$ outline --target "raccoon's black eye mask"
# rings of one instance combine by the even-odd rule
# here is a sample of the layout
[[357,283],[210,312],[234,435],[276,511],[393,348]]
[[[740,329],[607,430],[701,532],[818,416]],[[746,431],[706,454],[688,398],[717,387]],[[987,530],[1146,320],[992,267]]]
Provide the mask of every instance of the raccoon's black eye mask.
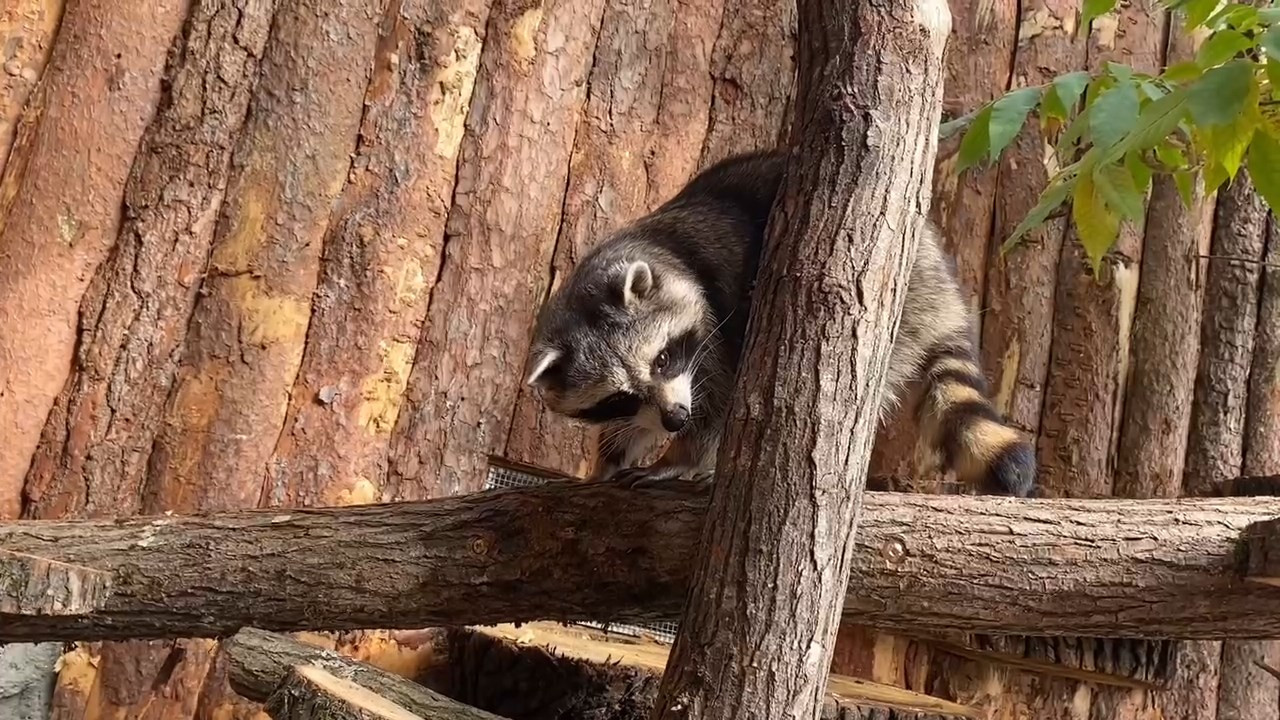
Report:
[[605,422],[633,417],[638,413],[643,403],[642,399],[637,395],[627,392],[616,392],[592,406],[573,413],[574,417],[591,422]]

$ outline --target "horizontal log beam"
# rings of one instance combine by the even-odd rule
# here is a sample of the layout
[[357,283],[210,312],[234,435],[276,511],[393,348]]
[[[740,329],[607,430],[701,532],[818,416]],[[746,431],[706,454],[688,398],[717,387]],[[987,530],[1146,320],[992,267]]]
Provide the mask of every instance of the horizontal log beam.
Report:
[[76,615],[89,613],[101,608],[110,592],[111,578],[109,573],[25,554],[0,550],[0,614],[29,615]]
[[[549,620],[652,621],[678,617],[707,503],[706,487],[676,480],[636,490],[603,483],[564,482],[422,502],[340,508],[244,511],[205,516],[142,518],[123,521],[28,521],[0,524],[0,549],[110,572],[114,586],[97,613],[80,616],[0,614],[0,641],[87,640],[138,637],[223,636],[249,625],[277,630],[395,628]],[[879,627],[936,631],[1161,638],[1280,638],[1280,589],[1244,579],[1243,533],[1250,525],[1280,517],[1280,499],[1065,500],[869,493],[861,525],[846,612],[855,621]]]

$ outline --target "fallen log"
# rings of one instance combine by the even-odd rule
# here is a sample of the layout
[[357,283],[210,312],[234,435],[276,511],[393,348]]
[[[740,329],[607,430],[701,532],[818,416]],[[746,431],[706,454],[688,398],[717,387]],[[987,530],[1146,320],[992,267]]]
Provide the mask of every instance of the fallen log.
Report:
[[415,713],[355,683],[330,674],[314,665],[293,667],[281,685],[264,704],[264,711],[274,720],[450,720],[456,716],[449,714],[440,714],[430,717]]
[[[707,501],[706,487],[677,480],[638,490],[604,484],[563,482],[414,503],[319,509],[241,511],[197,517],[158,517],[113,521],[22,521],[0,524],[0,549],[109,572],[112,590],[91,615],[0,614],[0,642],[229,635],[245,625],[277,630],[395,629],[458,624],[484,625],[537,620],[657,621],[678,618]],[[1021,634],[1161,638],[1280,638],[1280,589],[1243,579],[1248,563],[1242,537],[1250,525],[1280,517],[1280,499],[1068,500],[868,493],[846,608],[860,623],[887,628]]]
[[[603,633],[539,623],[516,629],[510,627],[434,629],[416,632],[431,648],[432,661],[423,676],[415,677],[434,697],[445,696],[468,710],[527,720],[584,720],[589,717],[616,720],[649,720],[669,648],[654,644],[613,642],[599,638]],[[423,691],[415,683],[328,650],[276,633],[247,627],[222,644],[233,689],[250,701],[269,701],[294,667],[310,665],[355,684],[428,718],[427,707],[413,697]],[[978,709],[894,687],[854,678],[833,676],[820,720],[934,720],[981,717]]]
[[220,651],[228,657],[229,679],[233,689],[249,699],[265,703],[265,711],[275,720],[304,720],[315,717],[400,719],[406,714],[431,720],[502,720],[499,716],[457,702],[404,678],[327,650],[310,646],[278,634],[247,628],[223,643]]

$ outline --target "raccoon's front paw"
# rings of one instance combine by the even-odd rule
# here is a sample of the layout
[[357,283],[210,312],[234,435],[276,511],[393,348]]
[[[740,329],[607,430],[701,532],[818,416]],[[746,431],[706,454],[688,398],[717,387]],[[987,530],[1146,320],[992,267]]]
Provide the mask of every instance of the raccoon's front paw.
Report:
[[621,485],[629,489],[642,489],[674,479],[680,475],[678,469],[667,467],[653,467],[638,467],[622,468],[608,476],[605,481],[611,483]]

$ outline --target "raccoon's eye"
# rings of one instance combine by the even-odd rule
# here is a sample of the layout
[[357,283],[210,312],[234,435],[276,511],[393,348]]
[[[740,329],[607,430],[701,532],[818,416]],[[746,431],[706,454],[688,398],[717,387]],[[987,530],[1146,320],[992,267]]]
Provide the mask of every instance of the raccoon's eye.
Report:
[[654,366],[659,372],[665,369],[669,363],[669,352],[665,349],[657,355],[654,361]]

